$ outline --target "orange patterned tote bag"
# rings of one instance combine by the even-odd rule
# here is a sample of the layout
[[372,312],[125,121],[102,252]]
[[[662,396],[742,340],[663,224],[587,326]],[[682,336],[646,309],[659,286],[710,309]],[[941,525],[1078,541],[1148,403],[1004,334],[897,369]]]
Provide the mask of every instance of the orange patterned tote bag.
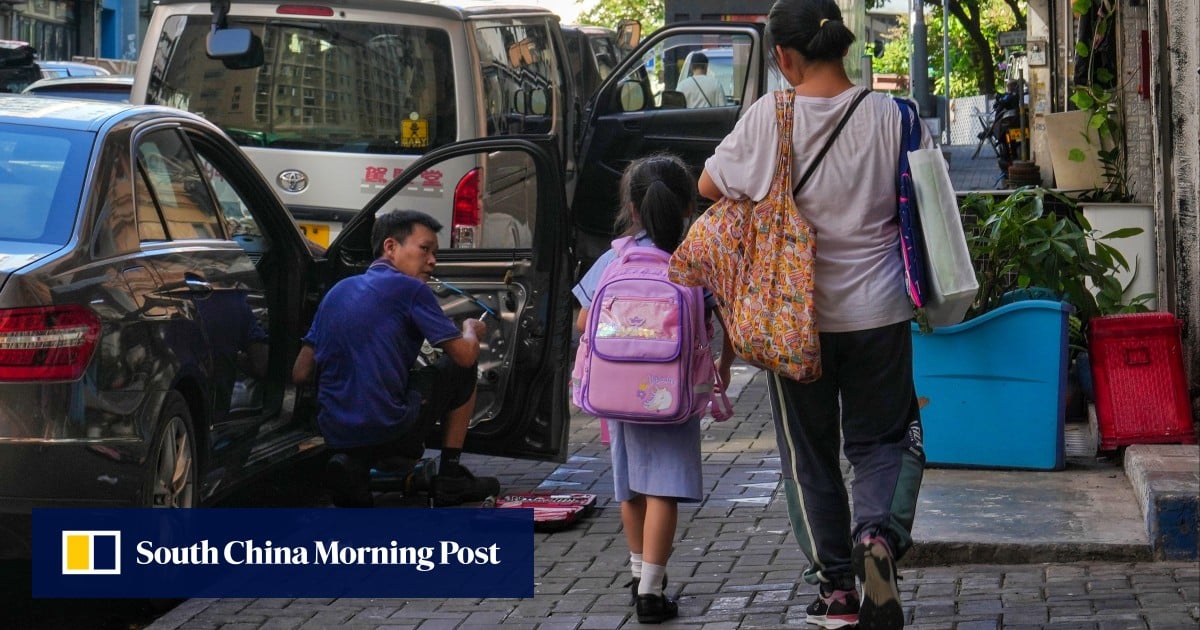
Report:
[[776,91],[776,116],[781,132],[773,181],[767,197],[759,201],[720,199],[696,220],[671,259],[670,280],[682,285],[705,285],[716,297],[735,351],[746,361],[795,380],[812,381],[821,375],[819,338],[812,304],[815,233],[797,210],[791,188],[791,148],[794,90]]
[[795,190],[791,186],[792,139],[794,90],[775,91],[777,121],[780,133],[776,167],[769,194],[760,201],[720,199],[695,221],[672,257],[669,278],[682,285],[707,287],[716,297],[736,354],[751,363],[802,383],[821,377],[820,346],[813,302],[813,278],[816,240],[814,231],[796,208],[794,195],[805,184],[868,90],[862,90],[807,170]]

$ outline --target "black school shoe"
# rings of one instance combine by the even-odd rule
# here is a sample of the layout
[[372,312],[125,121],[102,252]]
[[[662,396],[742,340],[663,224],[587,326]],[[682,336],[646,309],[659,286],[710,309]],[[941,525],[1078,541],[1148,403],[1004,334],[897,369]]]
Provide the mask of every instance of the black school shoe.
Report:
[[[640,577],[633,577],[630,581],[625,584],[625,586],[629,587],[631,592],[630,605],[636,605],[640,583]],[[665,591],[668,582],[666,574],[664,574],[661,585],[661,589]]]
[[668,598],[665,594],[659,595],[648,594],[637,596],[636,610],[639,623],[648,624],[659,624],[678,616],[678,606],[676,602]]
[[498,495],[500,491],[499,481],[494,477],[477,477],[464,467],[460,465],[458,474],[452,475],[438,474],[433,480],[430,494],[432,505],[436,507],[445,507],[454,506],[469,502],[477,502]]
[[365,470],[358,462],[344,454],[338,453],[330,457],[325,468],[325,479],[334,505],[338,507],[347,507],[366,508],[373,507],[373,496],[369,488],[369,471]]

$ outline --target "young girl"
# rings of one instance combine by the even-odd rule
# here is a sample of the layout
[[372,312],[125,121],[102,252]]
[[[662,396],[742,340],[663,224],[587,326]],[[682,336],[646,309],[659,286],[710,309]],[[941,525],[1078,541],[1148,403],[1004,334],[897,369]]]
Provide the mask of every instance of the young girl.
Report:
[[[610,434],[615,496],[620,501],[623,527],[631,553],[632,587],[639,623],[659,623],[678,616],[677,604],[665,596],[666,566],[673,547],[679,502],[696,502],[702,499],[700,416],[676,425],[647,425],[605,420]],[[622,207],[617,220],[617,232],[635,238],[638,245],[655,247],[672,253],[685,236],[687,219],[695,207],[695,181],[677,157],[662,155],[634,161],[624,172],[621,182]],[[582,308],[576,325],[584,331],[592,301],[604,268],[616,258],[616,250],[608,250],[596,262],[573,290]],[[719,368],[722,382],[728,382],[733,353],[723,348]],[[706,293],[706,304],[710,313],[716,301]]]

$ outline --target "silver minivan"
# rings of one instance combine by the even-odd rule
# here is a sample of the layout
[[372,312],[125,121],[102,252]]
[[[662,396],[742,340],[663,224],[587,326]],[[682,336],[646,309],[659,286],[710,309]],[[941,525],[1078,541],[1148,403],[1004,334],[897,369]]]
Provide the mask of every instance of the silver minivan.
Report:
[[[310,239],[327,247],[360,207],[425,153],[456,141],[499,135],[552,135],[572,174],[575,125],[567,124],[566,113],[578,111],[557,15],[537,7],[451,6],[428,2],[360,0],[337,0],[308,4],[284,4],[267,0],[233,0],[226,25],[248,28],[260,42],[258,53],[242,59],[213,59],[206,55],[206,42],[213,25],[212,4],[193,0],[160,0],[155,6],[137,67],[132,102],[166,105],[197,113],[222,127],[245,151],[276,190]],[[422,173],[397,199],[396,205],[423,210],[452,207],[452,215],[436,217],[449,228],[442,232],[442,248],[521,249],[532,246],[534,214],[523,200],[521,166],[463,157]]]

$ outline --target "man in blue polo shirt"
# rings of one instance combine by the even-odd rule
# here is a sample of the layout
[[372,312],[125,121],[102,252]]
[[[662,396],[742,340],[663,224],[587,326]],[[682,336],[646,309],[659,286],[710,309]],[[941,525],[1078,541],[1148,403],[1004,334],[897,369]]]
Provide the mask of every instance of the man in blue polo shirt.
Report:
[[[436,266],[437,234],[442,225],[427,214],[406,209],[377,216],[370,239],[377,259],[363,274],[342,279],[323,298],[294,366],[293,379],[298,383],[318,382],[318,424],[333,453],[325,469],[335,506],[368,507],[374,503],[368,486],[370,466],[383,459],[399,456],[416,460],[423,454],[426,440],[440,420],[443,427],[439,468],[430,492],[435,507],[485,499],[500,492],[496,478],[474,476],[458,462],[474,407],[479,338],[487,329],[481,320],[464,320],[461,330],[444,314],[436,297],[426,283]],[[413,369],[424,340],[445,353],[429,366]]]

